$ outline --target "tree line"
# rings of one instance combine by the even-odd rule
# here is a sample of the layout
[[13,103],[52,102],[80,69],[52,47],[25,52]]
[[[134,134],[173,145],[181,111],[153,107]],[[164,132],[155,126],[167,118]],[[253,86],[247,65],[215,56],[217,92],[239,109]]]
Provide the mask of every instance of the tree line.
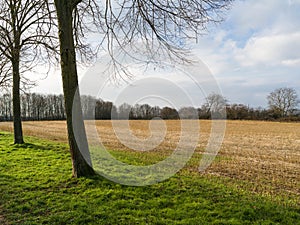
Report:
[[[282,111],[275,107],[273,101],[269,103],[269,107],[268,109],[260,107],[255,108],[242,104],[228,104],[228,102],[223,96],[216,94],[212,94],[207,97],[206,102],[201,106],[196,108],[191,106],[178,109],[166,106],[165,107],[153,106],[146,104],[139,104],[131,105],[127,103],[117,106],[112,102],[96,98],[92,96],[81,96],[82,112],[85,119],[107,120],[116,119],[125,120],[123,119],[138,120],[149,120],[158,117],[162,119],[211,119],[213,107],[217,110],[216,105],[222,106],[226,111],[226,118],[232,120],[293,120],[300,121],[300,111],[295,109],[288,112],[289,109],[284,108]],[[64,99],[64,95],[44,94],[30,93],[21,95],[21,116],[23,121],[30,120],[65,120],[66,118]],[[0,95],[0,121],[13,121],[12,102],[12,97],[10,93]],[[276,99],[273,92],[267,97],[272,96]]]

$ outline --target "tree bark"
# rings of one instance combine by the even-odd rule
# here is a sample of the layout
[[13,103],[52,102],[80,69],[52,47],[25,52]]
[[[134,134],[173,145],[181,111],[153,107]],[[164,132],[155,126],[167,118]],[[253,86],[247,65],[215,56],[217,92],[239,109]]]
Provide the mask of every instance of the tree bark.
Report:
[[73,1],[69,0],[55,0],[55,5],[57,13],[59,28],[60,51],[61,59],[61,68],[65,105],[67,124],[68,137],[72,161],[73,176],[76,177],[90,176],[95,174],[95,173],[92,167],[88,145],[84,124],[83,119],[79,91],[77,90],[78,86],[78,79],[76,61],[76,56],[74,44],[73,29],[73,24],[72,14],[74,7]]
[[22,125],[21,116],[20,95],[20,55],[21,47],[20,43],[21,41],[20,36],[21,34],[18,28],[17,21],[17,12],[15,8],[15,4],[10,6],[11,16],[11,25],[13,29],[13,40],[11,48],[12,57],[11,58],[13,77],[13,86],[12,90],[13,104],[13,113],[14,135],[14,143],[17,144],[23,144],[24,142],[23,138]]
[[13,114],[14,134],[14,143],[17,144],[23,144],[24,142],[23,138],[22,125],[21,116],[20,97],[20,79],[19,62],[20,61],[16,60],[12,62],[13,72]]

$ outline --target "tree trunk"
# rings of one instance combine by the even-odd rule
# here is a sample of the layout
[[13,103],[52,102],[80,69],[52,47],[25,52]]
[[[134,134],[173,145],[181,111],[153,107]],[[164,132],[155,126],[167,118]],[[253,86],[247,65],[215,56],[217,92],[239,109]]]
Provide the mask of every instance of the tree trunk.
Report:
[[24,142],[23,138],[22,125],[21,116],[20,97],[20,79],[19,64],[19,60],[16,60],[12,62],[13,72],[13,114],[14,134],[14,143],[17,144],[23,144]]
[[90,153],[89,154],[88,144],[83,121],[81,105],[79,91],[77,90],[78,86],[78,80],[76,62],[76,56],[74,44],[72,21],[72,13],[74,6],[72,0],[55,0],[55,5],[57,13],[59,28],[60,51],[61,57],[61,67],[66,114],[68,137],[72,161],[73,175],[75,177],[90,176],[95,174],[91,164]]

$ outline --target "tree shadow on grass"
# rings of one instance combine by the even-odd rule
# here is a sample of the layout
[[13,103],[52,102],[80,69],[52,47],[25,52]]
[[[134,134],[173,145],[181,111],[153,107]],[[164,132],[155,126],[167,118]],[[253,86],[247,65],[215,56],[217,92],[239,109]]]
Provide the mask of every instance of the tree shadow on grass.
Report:
[[54,149],[49,146],[45,146],[31,143],[27,142],[26,143],[20,144],[11,144],[11,146],[15,147],[13,148],[24,149],[28,149],[43,150],[49,150]]

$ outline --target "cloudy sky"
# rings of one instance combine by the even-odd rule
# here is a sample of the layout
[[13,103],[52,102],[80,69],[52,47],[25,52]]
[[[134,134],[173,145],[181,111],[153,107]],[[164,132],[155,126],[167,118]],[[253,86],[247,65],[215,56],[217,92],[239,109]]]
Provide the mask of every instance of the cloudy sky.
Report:
[[[260,106],[267,107],[266,97],[273,89],[281,87],[290,87],[295,88],[300,96],[300,12],[300,0],[246,0],[248,1],[237,0],[230,11],[225,16],[225,21],[221,24],[209,26],[209,33],[198,39],[198,43],[192,46],[193,51],[203,63],[205,63],[216,79],[221,89],[224,96],[232,103],[239,103],[248,104],[254,107]],[[46,79],[38,81],[39,86],[34,89],[34,91],[46,93],[62,93],[61,79],[58,73],[49,75]],[[80,70],[82,74],[86,70]],[[110,98],[107,94],[104,98]],[[113,98],[104,100],[114,100]]]
[[217,79],[225,96],[232,102],[238,102],[252,105],[250,106],[266,105],[266,95],[275,88],[282,87],[294,87],[299,93],[300,86],[300,0],[248,0],[246,1],[237,1],[227,16],[226,21],[219,26],[215,27],[213,32],[199,41],[197,48],[199,57],[207,64]]

